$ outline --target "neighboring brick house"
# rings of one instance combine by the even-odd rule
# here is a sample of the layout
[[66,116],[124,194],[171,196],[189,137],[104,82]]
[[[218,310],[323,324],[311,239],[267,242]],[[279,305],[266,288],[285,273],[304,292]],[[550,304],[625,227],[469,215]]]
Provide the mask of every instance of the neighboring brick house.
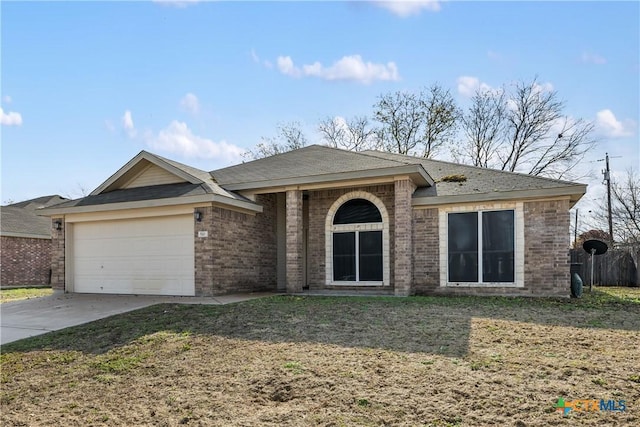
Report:
[[569,296],[569,209],[585,194],[586,185],[375,151],[353,152],[311,145],[298,150],[209,172],[200,170],[142,151],[87,197],[42,210],[61,229],[53,231],[53,286],[71,292],[194,295],[204,296],[244,291],[277,290],[289,293],[339,291],[397,295],[442,294]]
[[56,195],[46,196],[0,207],[0,283],[1,287],[46,285],[50,283],[51,263],[51,223],[49,219],[36,214],[37,209],[56,204],[68,200]]

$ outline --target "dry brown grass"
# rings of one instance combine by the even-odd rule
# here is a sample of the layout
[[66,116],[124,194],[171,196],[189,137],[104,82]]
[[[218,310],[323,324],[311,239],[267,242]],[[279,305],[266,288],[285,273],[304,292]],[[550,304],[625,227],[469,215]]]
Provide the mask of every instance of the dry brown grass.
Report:
[[[189,425],[249,426],[256,425],[344,426],[415,425],[448,426],[504,425],[521,426],[558,425],[640,425],[640,293],[638,289],[597,293],[578,301],[490,298],[360,298],[278,297],[227,306],[195,306],[161,305],[4,346],[2,357],[1,425],[27,425],[154,425],[158,426]],[[566,399],[603,399],[626,400],[627,410],[621,413],[600,412],[580,413],[573,411],[567,419],[555,411],[554,404],[560,396]]]

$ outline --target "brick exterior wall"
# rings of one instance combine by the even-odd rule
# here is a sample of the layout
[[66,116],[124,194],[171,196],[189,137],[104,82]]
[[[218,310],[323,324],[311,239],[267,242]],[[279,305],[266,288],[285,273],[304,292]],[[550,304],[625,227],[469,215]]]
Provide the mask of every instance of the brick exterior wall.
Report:
[[[51,285],[53,289],[60,290],[65,290],[65,231],[66,225],[63,218],[52,218],[52,229],[51,252],[51,268],[52,272],[51,277]],[[62,225],[61,230],[56,230],[53,226],[55,221],[60,221]]]
[[540,296],[555,296],[570,297],[570,258],[569,254],[570,236],[570,217],[568,200],[557,200],[553,201],[524,203],[525,231],[525,287],[531,295]]
[[394,273],[395,277],[394,288],[395,295],[400,296],[407,296],[412,293],[413,275],[412,259],[413,251],[412,207],[411,202],[412,195],[416,187],[414,183],[408,179],[394,181],[394,209],[395,217],[394,221],[395,225],[395,247],[392,258],[394,265]]
[[0,283],[2,287],[21,286],[48,285],[50,281],[51,257],[51,239],[29,238],[2,236],[0,239],[1,266]]
[[301,190],[291,190],[286,192],[286,288],[288,293],[294,293],[301,292],[303,288],[303,234],[304,230],[303,207],[303,195]]
[[438,209],[418,209],[413,212],[414,228],[414,290],[416,294],[457,295],[466,295],[489,296],[493,295],[512,296],[565,297],[570,296],[569,251],[570,212],[569,214],[569,200],[557,200],[553,201],[523,202],[524,242],[524,287],[485,287],[481,286],[461,287],[440,287],[438,238]]
[[413,291],[417,294],[429,294],[434,292],[439,285],[440,277],[439,271],[440,267],[439,260],[439,212],[437,208],[429,209],[413,209]]
[[[208,296],[239,292],[276,290],[276,194],[258,196],[257,203],[263,206],[263,212],[255,215],[242,213],[218,207],[198,208],[202,215],[202,222],[195,222],[194,232],[195,266],[195,290],[197,296]],[[208,231],[208,237],[198,237],[198,231]]]
[[[345,194],[356,191],[362,191],[370,193],[380,199],[384,205],[389,215],[389,233],[390,237],[389,250],[392,260],[394,251],[394,185],[382,185],[364,186],[325,190],[308,191],[309,213],[309,228],[307,245],[308,249],[307,270],[308,283],[310,290],[326,289],[326,259],[325,226],[328,212],[333,203],[339,198]],[[391,261],[390,276],[391,289],[394,282],[393,260]],[[341,285],[338,289],[348,289]]]

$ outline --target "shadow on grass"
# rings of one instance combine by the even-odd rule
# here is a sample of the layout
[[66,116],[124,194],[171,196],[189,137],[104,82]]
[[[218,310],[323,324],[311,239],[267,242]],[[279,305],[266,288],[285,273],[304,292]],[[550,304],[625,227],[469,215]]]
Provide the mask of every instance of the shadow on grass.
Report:
[[139,338],[162,331],[203,335],[214,335],[237,339],[273,342],[309,342],[351,347],[387,349],[396,351],[438,354],[451,357],[464,357],[468,352],[473,318],[482,318],[567,327],[612,329],[640,331],[640,292],[616,294],[612,292],[595,291],[577,300],[559,300],[524,298],[482,297],[309,297],[283,296],[254,300],[226,306],[162,304],[4,345],[2,353],[51,349],[80,351],[87,353],[100,354],[133,342]]

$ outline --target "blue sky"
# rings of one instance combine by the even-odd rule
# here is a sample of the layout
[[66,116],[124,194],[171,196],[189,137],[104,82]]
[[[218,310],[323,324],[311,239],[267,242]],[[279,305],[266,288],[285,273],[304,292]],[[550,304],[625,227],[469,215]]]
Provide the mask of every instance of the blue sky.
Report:
[[638,130],[640,97],[640,4],[636,2],[361,2],[15,2],[1,2],[1,83],[2,201],[17,201],[48,194],[78,196],[80,188],[92,190],[143,149],[207,170],[239,162],[241,153],[274,133],[279,122],[300,121],[312,143],[321,141],[315,131],[318,120],[330,116],[369,115],[379,94],[401,90],[414,91],[437,82],[450,90],[461,107],[468,103],[468,94],[481,84],[492,87],[537,77],[541,83],[550,85],[566,103],[566,114],[595,122],[598,146],[584,162],[584,170],[592,169],[594,177],[583,179],[593,185],[585,201],[601,197],[600,160],[608,150],[616,177],[629,167],[640,168]]

